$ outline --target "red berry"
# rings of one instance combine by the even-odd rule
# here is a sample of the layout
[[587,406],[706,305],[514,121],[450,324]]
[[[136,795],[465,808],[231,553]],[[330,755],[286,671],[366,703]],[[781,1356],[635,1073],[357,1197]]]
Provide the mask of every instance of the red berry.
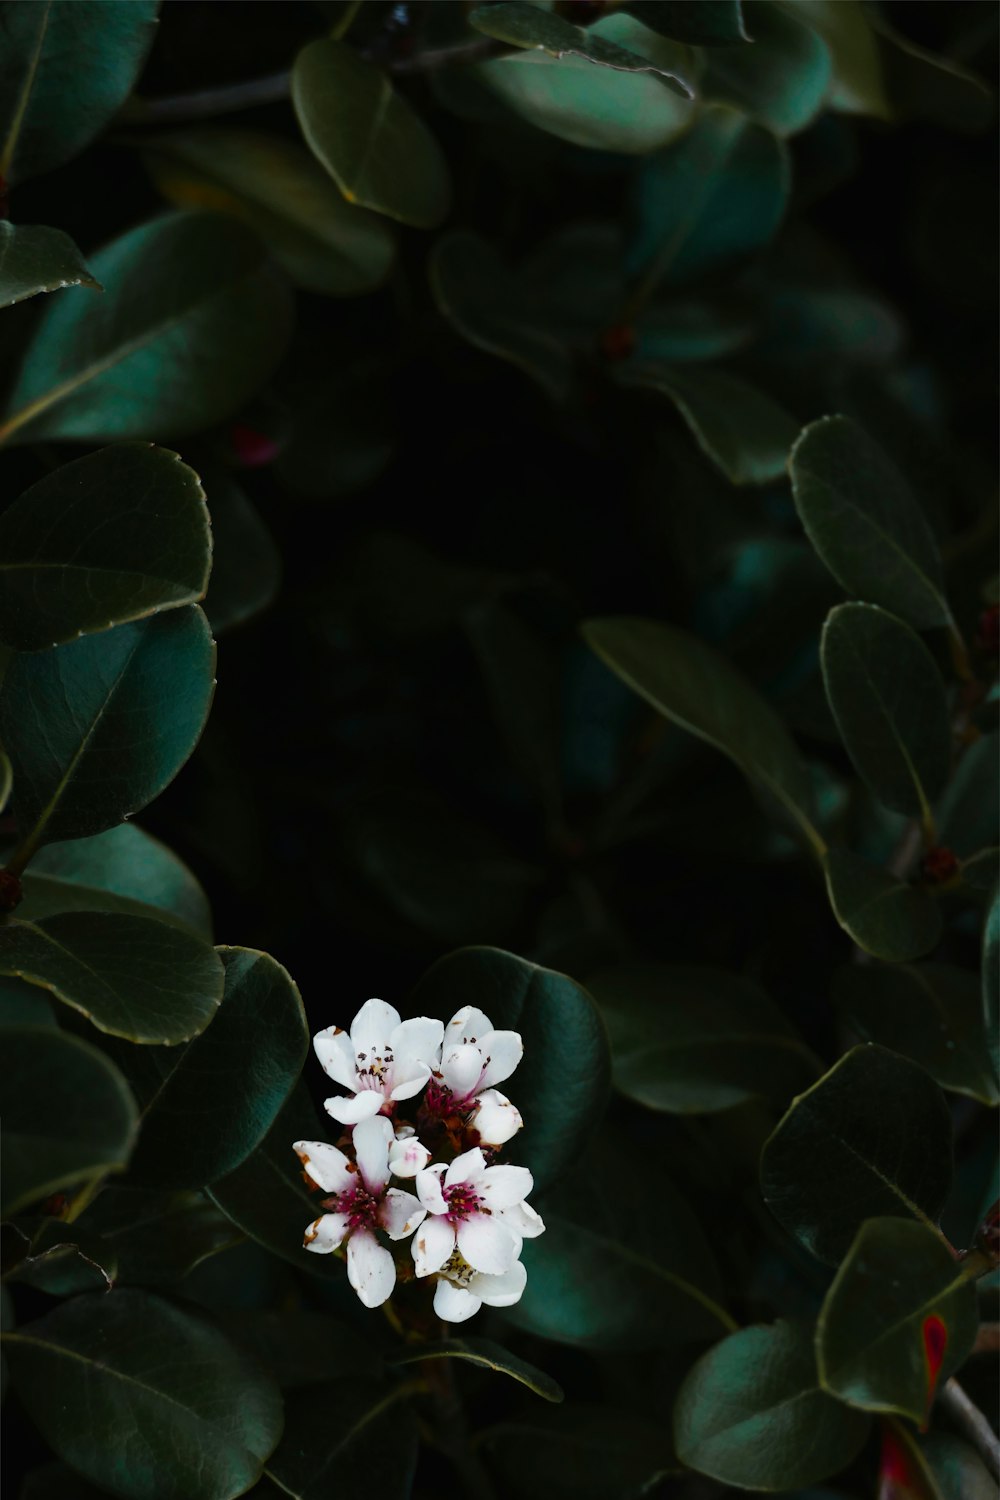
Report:
[[924,857],[921,871],[924,882],[933,885],[942,885],[954,879],[959,871],[959,860],[953,851],[946,847],[940,846],[929,850]]
[[600,342],[601,352],[606,359],[612,362],[618,362],[628,358],[634,351],[636,343],[635,329],[630,325],[613,325],[603,332]]

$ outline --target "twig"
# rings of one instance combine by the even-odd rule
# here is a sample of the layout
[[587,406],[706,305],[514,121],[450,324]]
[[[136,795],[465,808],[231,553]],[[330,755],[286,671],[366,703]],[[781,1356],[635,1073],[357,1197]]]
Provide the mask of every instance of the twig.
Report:
[[970,1399],[953,1376],[945,1383],[940,1396],[940,1403],[966,1438],[975,1446],[994,1478],[1000,1480],[1000,1441],[985,1416]]

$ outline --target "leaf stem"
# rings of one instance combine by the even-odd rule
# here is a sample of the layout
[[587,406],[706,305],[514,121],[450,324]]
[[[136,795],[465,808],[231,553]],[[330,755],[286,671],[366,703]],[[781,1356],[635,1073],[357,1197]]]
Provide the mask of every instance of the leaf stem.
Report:
[[940,1405],[946,1411],[963,1434],[977,1449],[994,1478],[1000,1480],[1000,1441],[983,1413],[971,1400],[953,1376],[945,1383],[939,1398]]

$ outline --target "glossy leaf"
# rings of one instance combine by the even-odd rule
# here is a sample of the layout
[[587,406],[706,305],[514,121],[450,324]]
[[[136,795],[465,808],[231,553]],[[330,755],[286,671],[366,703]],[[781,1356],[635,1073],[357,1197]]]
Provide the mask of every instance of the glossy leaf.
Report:
[[795,502],[806,532],[827,567],[844,589],[867,602],[878,604],[919,630],[948,625],[952,617],[945,599],[941,559],[931,529],[902,475],[881,448],[854,422],[843,416],[824,417],[804,429],[788,458]]
[[44,226],[16,225],[3,219],[0,223],[0,306],[8,306],[39,294],[78,285],[101,291],[101,286],[90,273],[79,250],[70,238],[60,230]]
[[0,973],[25,978],[89,1018],[98,1029],[134,1042],[175,1044],[201,1033],[217,1011],[223,992],[223,967],[213,949],[191,931],[144,916],[87,911],[58,914],[34,923],[15,920],[0,928]]
[[212,541],[204,495],[197,475],[171,451],[146,444],[128,444],[104,449],[63,466],[36,483],[0,515],[0,639],[17,651],[38,651],[169,608],[195,602],[205,595],[211,565]]
[[70,1035],[46,1026],[6,1024],[3,1031],[4,1069],[2,1082],[3,1138],[3,1213],[5,1217],[58,1190],[66,1189],[107,1172],[120,1171],[127,1162],[135,1136],[137,1117],[136,1105],[123,1078],[110,1061],[94,1047]]
[[660,1480],[680,1470],[667,1433],[651,1420],[595,1403],[569,1403],[559,1407],[541,1408],[486,1429],[481,1440],[493,1464],[498,1465],[509,1493],[524,1496],[526,1500],[547,1500],[551,1496],[571,1493],[578,1500],[606,1500],[613,1495],[637,1496],[653,1491]]
[[179,213],[162,216],[121,236],[91,258],[92,272],[105,288],[103,298],[55,298],[43,313],[10,394],[0,429],[0,442],[16,436],[18,442],[57,438],[80,441],[186,434],[205,429],[229,415],[255,393],[282,357],[289,335],[291,304],[289,289],[267,261],[260,241],[247,228],[225,216],[203,213]]
[[[924,1424],[936,1390],[970,1353],[979,1326],[974,1282],[963,1276],[948,1247],[926,1225],[897,1218],[873,1218],[862,1225],[825,1298],[816,1331],[816,1351],[820,1382],[825,1389],[849,1405],[873,1411],[896,1412]],[[927,1320],[936,1319],[943,1326],[944,1356],[937,1370],[928,1365]]]
[[735,1332],[704,1355],[687,1376],[674,1409],[674,1439],[679,1458],[694,1470],[741,1489],[784,1490],[811,1485],[845,1468],[859,1451],[869,1432],[869,1419],[834,1400],[818,1387],[810,1330],[785,1321],[770,1326],[755,1326]]
[[833,993],[840,1013],[865,1041],[876,1042],[915,1061],[944,1088],[970,1096],[989,1106],[1000,1102],[1000,1088],[990,1056],[976,975],[946,964],[926,963],[906,966],[846,965],[834,975]]
[[838,922],[860,948],[876,957],[892,962],[907,963],[933,950],[941,937],[942,925],[938,906],[926,890],[905,884],[883,869],[844,849],[828,849],[823,860],[830,905]]
[[629,13],[660,34],[689,44],[713,46],[734,44],[749,41],[750,37],[745,27],[742,14],[741,0],[628,0],[625,8]]
[[[102,833],[145,806],[167,786],[190,755],[204,727],[214,687],[215,649],[205,617],[196,605],[160,614],[42,652],[16,655],[0,690],[0,735],[13,764],[16,789],[14,807],[22,837],[30,835],[35,844]],[[45,724],[44,738],[36,731],[39,724]]]
[[[139,1500],[234,1500],[254,1484],[282,1433],[282,1402],[277,1388],[245,1351],[230,1343],[206,1318],[142,1290],[119,1289],[66,1302],[6,1339],[8,1357],[21,1402],[56,1454],[89,1479]],[[141,1443],[122,1444],[122,1431],[141,1433]]]
[[508,1376],[548,1401],[557,1403],[563,1400],[563,1390],[553,1379],[540,1370],[491,1341],[470,1337],[449,1339],[408,1347],[392,1359],[391,1363],[402,1366],[440,1358],[455,1358]]
[[951,1182],[951,1131],[949,1111],[937,1085],[917,1066],[880,1046],[870,1045],[853,1048],[820,1081],[794,1102],[765,1145],[761,1158],[761,1187],[766,1204],[784,1227],[821,1260],[835,1265],[843,1258],[863,1220],[885,1214],[912,1219],[933,1228],[938,1219]]
[[160,191],[178,208],[208,208],[244,220],[257,234],[294,282],[307,290],[334,296],[351,296],[374,289],[386,278],[396,252],[392,232],[382,219],[348,202],[313,156],[300,145],[262,132],[223,128],[183,130],[142,140],[143,160]]
[[325,39],[309,43],[297,56],[292,77],[292,99],[306,143],[349,201],[419,228],[434,228],[447,216],[452,195],[447,163],[433,135],[384,74],[345,43]]
[[227,475],[211,471],[205,478],[209,490],[213,538],[213,563],[211,581],[203,607],[214,634],[239,626],[269,607],[278,592],[282,574],[281,558],[270,532],[241,488]]
[[540,9],[521,0],[500,0],[500,3],[480,6],[469,15],[469,24],[473,29],[514,47],[541,50],[558,59],[566,56],[579,57],[593,64],[627,72],[651,72],[664,78],[668,85],[685,97],[693,97],[693,92],[684,79],[671,73],[652,60],[606,40],[601,35],[574,24],[561,15]]
[[417,1458],[417,1422],[412,1407],[404,1401],[405,1387],[347,1377],[297,1393],[289,1404],[283,1441],[268,1462],[266,1472],[281,1493],[299,1500],[328,1500],[331,1495],[359,1497],[371,1488],[375,1474],[380,1494],[393,1499],[410,1495]]
[[62,164],[82,151],[113,117],[130,92],[156,35],[157,0],[15,0],[5,5],[0,64],[0,176],[13,184]]
[[813,822],[811,785],[808,771],[783,723],[756,690],[727,659],[694,636],[667,624],[631,618],[589,620],[582,628],[585,640],[613,671],[663,715],[725,754],[754,782],[767,789],[818,852],[824,843]]
[[705,97],[725,101],[744,109],[782,137],[791,136],[807,127],[823,109],[833,73],[830,52],[822,36],[797,16],[794,7],[785,7],[772,0],[744,0],[744,20],[753,42],[752,47],[715,49],[708,54],[706,75],[703,85]]

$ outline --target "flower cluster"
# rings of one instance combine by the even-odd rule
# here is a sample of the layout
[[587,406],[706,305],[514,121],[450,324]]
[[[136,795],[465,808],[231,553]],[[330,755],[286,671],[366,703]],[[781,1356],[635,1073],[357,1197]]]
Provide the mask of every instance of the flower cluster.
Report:
[[[524,1124],[515,1106],[495,1086],[513,1074],[524,1051],[519,1033],[495,1029],[481,1010],[465,1006],[447,1025],[423,1016],[402,1022],[395,1008],[373,998],[358,1011],[349,1033],[332,1026],[314,1036],[314,1049],[325,1072],[348,1092],[325,1100],[326,1111],[345,1128],[339,1145],[301,1141],[294,1144],[309,1184],[330,1195],[321,1202],[325,1211],[305,1232],[305,1249],[326,1254],[345,1246],[349,1281],[366,1307],[378,1307],[392,1294],[399,1272],[395,1255],[379,1238],[380,1231],[392,1242],[409,1241],[413,1275],[436,1280],[434,1310],[444,1321],[463,1322],[483,1305],[506,1306],[520,1300],[527,1276],[520,1258],[523,1240],[542,1234],[544,1222],[525,1200],[534,1183],[526,1167],[495,1163],[496,1154]],[[412,1122],[398,1116],[405,1100],[415,1115]],[[392,1178],[413,1187],[389,1186]]]

